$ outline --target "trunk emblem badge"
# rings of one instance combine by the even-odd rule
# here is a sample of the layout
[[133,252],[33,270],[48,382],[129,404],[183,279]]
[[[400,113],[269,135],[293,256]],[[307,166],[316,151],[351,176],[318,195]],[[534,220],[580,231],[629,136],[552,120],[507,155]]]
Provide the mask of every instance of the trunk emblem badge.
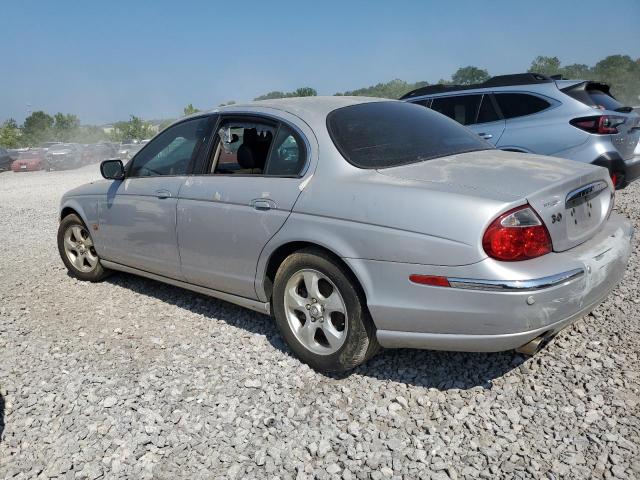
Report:
[[608,188],[607,182],[601,181],[597,181],[579,188],[568,193],[565,202],[565,208],[568,209],[589,201],[596,197],[600,192]]

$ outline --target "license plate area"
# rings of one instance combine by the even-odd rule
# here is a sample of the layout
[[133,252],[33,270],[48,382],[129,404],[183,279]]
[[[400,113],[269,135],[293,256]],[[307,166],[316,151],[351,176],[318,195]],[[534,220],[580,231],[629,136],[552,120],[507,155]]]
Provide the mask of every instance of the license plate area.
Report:
[[600,194],[608,188],[606,182],[602,181],[598,181],[580,188],[568,194],[565,203],[565,213],[567,220],[567,235],[569,239],[577,239],[596,228],[602,220],[603,210],[603,203]]
[[21,165],[20,168],[23,169],[27,169],[27,165]]
[[590,229],[598,223],[599,216],[599,205],[595,204],[590,201],[585,201],[571,207],[567,212],[568,224],[567,226],[569,237],[574,237],[579,234]]

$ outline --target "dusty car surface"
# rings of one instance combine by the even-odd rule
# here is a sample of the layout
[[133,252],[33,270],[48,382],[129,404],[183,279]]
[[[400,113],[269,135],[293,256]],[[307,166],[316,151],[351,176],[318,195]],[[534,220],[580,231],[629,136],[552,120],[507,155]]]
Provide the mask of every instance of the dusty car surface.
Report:
[[116,153],[116,157],[127,161],[133,157],[144,145],[140,143],[126,143],[124,142],[118,146]]
[[117,158],[117,149],[111,145],[107,143],[101,143],[99,144],[93,144],[87,145],[84,149],[82,153],[82,163],[86,165],[87,164],[100,162],[104,160],[113,158]]
[[454,121],[434,111],[404,102],[348,97],[317,97],[266,101],[225,107],[183,119],[158,134],[124,166],[120,160],[104,161],[100,168],[105,179],[69,191],[62,199],[58,237],[60,256],[72,275],[83,280],[98,281],[111,269],[134,273],[223,299],[273,316],[290,348],[309,365],[322,370],[347,370],[363,362],[382,346],[472,351],[498,351],[516,348],[531,354],[557,332],[598,305],[621,279],[631,252],[632,226],[613,211],[614,189],[606,168],[561,159],[500,151]]
[[82,166],[82,148],[80,145],[72,143],[65,143],[50,146],[46,153],[45,159],[48,169],[53,170],[64,170],[77,168]]
[[19,156],[11,165],[11,170],[15,172],[33,171],[42,170],[45,166],[45,151],[42,149],[29,149],[28,151],[22,152]]
[[3,148],[0,148],[0,171],[4,171],[9,169],[11,164],[13,160],[9,151]]

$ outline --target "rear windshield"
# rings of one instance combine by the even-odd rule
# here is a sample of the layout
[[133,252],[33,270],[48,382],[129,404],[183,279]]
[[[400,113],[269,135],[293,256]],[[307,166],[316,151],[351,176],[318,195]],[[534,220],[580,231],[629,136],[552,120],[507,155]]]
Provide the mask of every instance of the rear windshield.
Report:
[[418,105],[404,102],[372,102],[345,107],[332,111],[327,118],[327,126],[333,142],[344,157],[353,165],[360,168],[384,168],[419,162],[445,156],[494,148],[475,134],[443,115]]
[[563,90],[566,94],[579,101],[589,106],[603,110],[617,111],[621,109],[625,110],[625,106],[595,84],[582,84],[575,87]]

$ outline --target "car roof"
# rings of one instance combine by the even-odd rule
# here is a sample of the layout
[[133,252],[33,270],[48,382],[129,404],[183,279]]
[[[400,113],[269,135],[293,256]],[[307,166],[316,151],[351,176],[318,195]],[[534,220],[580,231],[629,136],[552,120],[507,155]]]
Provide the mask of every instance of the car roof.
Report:
[[265,113],[275,110],[291,114],[310,124],[318,125],[318,122],[324,123],[328,114],[336,109],[359,104],[377,102],[398,102],[396,100],[374,97],[348,96],[315,96],[311,97],[296,97],[255,101],[223,106],[204,112],[199,112],[177,120],[172,125],[179,123],[190,118],[195,118],[212,114],[228,113],[246,113],[250,112]]
[[475,84],[463,85],[440,84],[424,86],[406,93],[399,99],[410,101],[440,96],[456,95],[463,92],[469,94],[490,91],[502,92],[511,91],[535,91],[548,92],[569,87],[586,82],[583,80],[566,80],[555,76],[551,77],[545,75],[534,73],[523,73],[521,74],[511,74],[492,77],[484,82]]
[[263,100],[231,105],[214,109],[213,112],[233,111],[238,109],[260,107],[280,110],[295,114],[309,114],[316,115],[321,114],[326,115],[336,109],[357,104],[364,103],[386,101],[391,101],[393,100],[371,97],[349,96],[314,96],[310,97],[298,97],[275,99]]

